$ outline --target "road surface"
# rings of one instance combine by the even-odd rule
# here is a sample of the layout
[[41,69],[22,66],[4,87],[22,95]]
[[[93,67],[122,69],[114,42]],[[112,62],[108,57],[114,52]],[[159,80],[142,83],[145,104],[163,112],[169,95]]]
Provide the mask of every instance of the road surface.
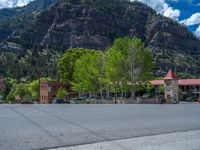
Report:
[[[200,105],[196,104],[181,104],[179,105],[0,105],[0,150],[14,150],[51,149],[55,148],[104,142],[136,139],[141,138],[175,134],[182,133],[192,133],[191,137],[199,139],[200,129]],[[178,135],[178,137],[185,137],[182,135]]]

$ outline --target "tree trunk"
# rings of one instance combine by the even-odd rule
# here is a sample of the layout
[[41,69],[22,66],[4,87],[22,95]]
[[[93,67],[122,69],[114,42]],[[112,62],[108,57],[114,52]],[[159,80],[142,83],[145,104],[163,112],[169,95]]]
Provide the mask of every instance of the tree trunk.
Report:
[[106,86],[106,96],[108,99],[110,95],[109,86]]
[[136,94],[135,90],[132,89],[131,94],[132,99],[135,100],[136,96]]
[[115,88],[115,104],[117,104],[117,96],[116,85]]
[[89,92],[89,99],[93,98],[92,97],[92,92]]
[[81,92],[79,92],[79,97],[81,97]]

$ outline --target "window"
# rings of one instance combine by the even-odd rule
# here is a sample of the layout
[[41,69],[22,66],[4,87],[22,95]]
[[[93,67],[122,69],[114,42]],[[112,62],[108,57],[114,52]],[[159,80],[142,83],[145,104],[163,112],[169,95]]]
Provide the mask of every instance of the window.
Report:
[[48,92],[51,93],[52,91],[52,87],[50,85],[48,88]]

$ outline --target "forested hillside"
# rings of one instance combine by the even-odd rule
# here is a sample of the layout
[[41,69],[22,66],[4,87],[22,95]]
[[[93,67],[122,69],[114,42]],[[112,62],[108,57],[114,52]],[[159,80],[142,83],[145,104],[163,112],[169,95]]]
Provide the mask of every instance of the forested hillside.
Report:
[[[10,19],[6,19],[0,22],[0,52],[1,58],[4,63],[0,64],[1,69],[0,73],[6,76],[11,76],[15,78],[19,78],[23,76],[33,79],[41,75],[56,75],[57,59],[66,49],[78,47],[83,48],[96,49],[104,51],[111,45],[116,38],[129,36],[130,37],[139,37],[145,44],[145,46],[153,49],[155,66],[154,71],[155,75],[160,76],[164,75],[168,69],[172,68],[174,70],[182,77],[191,76],[200,76],[200,41],[191,33],[187,29],[187,28],[168,18],[162,16],[146,5],[138,2],[131,2],[127,0],[109,0],[105,1],[99,0],[59,0],[55,5],[41,10],[33,11],[24,15]],[[38,70],[43,70],[40,75]],[[11,58],[13,59],[11,64]]]

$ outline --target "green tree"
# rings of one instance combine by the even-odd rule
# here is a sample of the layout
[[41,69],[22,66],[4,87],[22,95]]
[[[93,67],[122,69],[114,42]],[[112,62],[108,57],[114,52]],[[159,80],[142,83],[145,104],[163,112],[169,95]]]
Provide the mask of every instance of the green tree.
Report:
[[65,99],[67,95],[67,91],[65,89],[61,88],[59,88],[59,90],[57,92],[56,97],[60,99]]
[[91,52],[92,51],[88,49],[78,48],[74,48],[72,49],[68,49],[64,54],[59,60],[58,66],[59,70],[59,74],[61,79],[63,82],[67,82],[69,83],[73,81],[73,75],[76,61],[83,55]]
[[116,87],[120,87],[122,89],[131,89],[132,93],[133,98],[135,94],[135,90],[137,90],[138,84],[143,84],[147,81],[151,79],[152,75],[153,63],[153,58],[152,54],[150,50],[144,47],[144,45],[140,39],[136,38],[129,38],[125,37],[127,38],[120,38],[116,40],[115,41],[112,47],[108,49],[107,55],[106,66],[106,77],[108,82],[112,83],[112,86],[113,84],[116,89]]
[[146,85],[146,91],[149,93],[154,94],[155,90],[155,87],[151,84],[150,83]]
[[102,95],[102,90],[104,83],[104,64],[102,63],[106,62],[104,60],[104,56],[103,52],[97,51],[93,51],[91,50],[90,52],[82,56],[76,61],[75,66],[73,78],[74,82],[72,82],[73,87],[76,91],[83,92],[100,92]]
[[15,100],[15,95],[13,91],[10,91],[6,97],[6,101],[7,103],[10,102],[14,102]]
[[19,96],[23,99],[24,98],[28,98],[26,97],[30,98],[31,97],[31,93],[29,89],[27,84],[23,84],[19,83],[21,84],[16,85],[14,93],[15,96]]
[[15,84],[10,91],[7,96],[6,99],[7,102],[15,102],[16,95],[17,96],[18,96],[22,99],[26,98],[30,98],[31,97],[31,93],[28,88],[27,84],[26,84],[18,83],[20,84]]
[[39,80],[35,80],[33,81],[28,84],[27,83],[27,87],[30,93],[32,99],[36,100],[40,97],[38,95],[39,93]]
[[164,96],[165,91],[165,87],[164,86],[160,86],[159,89],[160,94],[163,94]]

